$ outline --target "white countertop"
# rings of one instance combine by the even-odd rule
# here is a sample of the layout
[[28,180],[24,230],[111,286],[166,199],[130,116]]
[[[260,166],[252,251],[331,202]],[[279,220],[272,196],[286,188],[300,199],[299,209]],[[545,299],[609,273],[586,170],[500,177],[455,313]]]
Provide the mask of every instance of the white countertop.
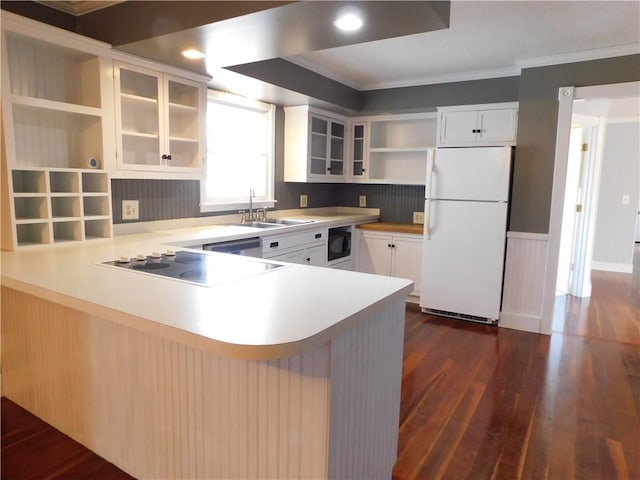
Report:
[[[324,343],[390,302],[406,296],[412,289],[410,280],[293,264],[251,277],[209,287],[103,265],[99,263],[117,259],[123,255],[134,256],[138,253],[162,252],[174,245],[203,240],[239,238],[261,234],[281,234],[298,231],[307,225],[266,230],[209,225],[204,226],[118,236],[110,239],[1,253],[2,285],[15,289],[138,329],[194,346],[218,355],[248,359],[269,359],[290,356]],[[309,225],[370,222],[369,215],[336,215],[316,218],[318,222]],[[248,261],[243,257],[233,257],[239,261]]]

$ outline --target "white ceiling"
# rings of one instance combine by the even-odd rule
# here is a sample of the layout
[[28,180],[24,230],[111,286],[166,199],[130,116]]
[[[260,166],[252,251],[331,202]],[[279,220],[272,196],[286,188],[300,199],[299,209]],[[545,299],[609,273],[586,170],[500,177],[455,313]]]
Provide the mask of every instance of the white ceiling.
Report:
[[640,53],[640,1],[453,1],[451,5],[450,28],[431,32],[295,55],[287,60],[360,90],[376,89],[515,75],[524,67]]

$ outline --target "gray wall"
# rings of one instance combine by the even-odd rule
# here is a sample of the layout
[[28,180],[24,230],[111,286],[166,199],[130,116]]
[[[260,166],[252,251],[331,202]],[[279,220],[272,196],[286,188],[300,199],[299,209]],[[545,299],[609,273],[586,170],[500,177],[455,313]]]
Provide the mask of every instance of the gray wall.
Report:
[[[637,204],[640,186],[640,125],[637,121],[629,123],[615,123],[607,125],[602,164],[599,199],[598,204],[593,257],[593,261],[626,265],[633,265],[633,250]],[[630,203],[622,205],[622,195],[629,195]]]
[[[519,100],[519,117],[510,220],[510,230],[537,233],[548,233],[552,186],[558,109],[557,94],[560,86],[584,86],[640,80],[640,55],[627,56],[593,61],[524,69],[520,78],[513,77],[363,92],[363,113],[386,111],[398,112],[416,110],[433,110],[438,105],[469,104]],[[387,221],[408,221],[410,208],[417,210],[424,193],[420,188],[409,188],[400,195],[406,199],[400,202],[393,198],[399,187],[385,186],[283,183],[283,112],[280,107],[277,112],[276,157],[276,179],[275,192],[279,209],[297,208],[300,193],[309,194],[309,207],[316,207],[334,205],[357,206],[357,192],[371,189],[373,197],[380,196],[379,206],[368,202],[369,206],[382,208],[382,218]],[[114,200],[114,222],[119,223],[118,192],[123,191],[118,182],[131,182],[126,186],[133,195],[136,184],[146,181],[113,180]],[[192,207],[180,202],[180,213],[173,204],[174,213],[185,217],[192,216],[197,209],[197,199]],[[165,194],[154,197],[162,206],[172,202],[170,189],[161,189]],[[154,207],[157,215],[164,215],[160,209]],[[191,198],[199,198],[197,194],[191,194]],[[141,204],[141,215],[145,214]],[[405,205],[401,211],[399,204]]]
[[519,116],[510,221],[510,230],[537,233],[548,233],[553,177],[558,109],[558,88],[565,86],[586,86],[635,81],[640,80],[640,54],[620,57],[527,69],[522,70],[520,82],[519,107]]

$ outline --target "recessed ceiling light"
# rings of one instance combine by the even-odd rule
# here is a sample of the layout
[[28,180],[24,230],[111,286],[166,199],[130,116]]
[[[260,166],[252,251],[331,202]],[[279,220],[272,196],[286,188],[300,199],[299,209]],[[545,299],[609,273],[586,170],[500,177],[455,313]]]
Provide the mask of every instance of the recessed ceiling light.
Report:
[[359,29],[363,24],[363,20],[359,17],[353,14],[345,14],[338,18],[333,22],[336,27],[341,30],[346,31],[354,31]]
[[182,55],[187,58],[195,60],[204,58],[205,54],[202,52],[195,49],[189,49],[181,52]]

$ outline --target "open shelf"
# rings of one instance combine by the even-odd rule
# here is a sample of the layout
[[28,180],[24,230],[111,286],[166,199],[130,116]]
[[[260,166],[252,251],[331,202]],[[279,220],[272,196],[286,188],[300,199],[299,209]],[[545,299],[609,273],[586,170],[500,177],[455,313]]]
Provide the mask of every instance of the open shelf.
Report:
[[13,190],[14,194],[18,193],[47,193],[47,176],[45,171],[41,170],[13,170],[12,174]]
[[50,225],[46,222],[42,222],[38,223],[16,224],[16,234],[18,246],[23,246],[40,245],[50,243]]
[[15,149],[16,153],[16,163],[18,167],[37,167],[82,168],[90,157],[100,158],[102,150],[102,118],[98,116],[46,109],[22,105],[13,105],[13,112]]
[[15,216],[16,221],[25,220],[35,220],[33,219],[44,220],[49,217],[47,199],[45,196],[35,196],[33,197],[14,197]]
[[50,185],[50,189],[51,193],[77,193],[80,191],[79,182],[79,178],[77,172],[67,171],[49,171]]
[[111,237],[111,225],[109,219],[87,219],[84,223],[85,237],[87,240],[96,239],[107,238]]
[[77,196],[73,197],[51,197],[51,204],[52,218],[63,218],[80,217],[80,198]]
[[62,47],[12,32],[7,32],[6,37],[10,88],[11,94],[91,107],[101,108],[100,79],[100,71],[99,58],[94,55]]
[[373,182],[378,181],[382,183],[421,184],[425,184],[426,172],[427,154],[422,152],[371,152],[369,156],[369,180]]
[[106,196],[92,196],[83,198],[83,209],[84,217],[93,216],[109,216],[109,205],[110,197],[105,195]]
[[53,241],[56,243],[70,241],[80,241],[82,238],[82,225],[80,221],[74,220],[71,221],[67,220],[54,222],[52,223],[53,235]]
[[108,175],[104,172],[82,172],[82,193],[109,193],[109,179]]
[[436,142],[436,138],[437,120],[434,114],[433,118],[395,118],[392,116],[378,120],[372,120],[370,124],[370,142],[369,147],[373,149],[381,148],[390,149],[426,148],[435,146]]

